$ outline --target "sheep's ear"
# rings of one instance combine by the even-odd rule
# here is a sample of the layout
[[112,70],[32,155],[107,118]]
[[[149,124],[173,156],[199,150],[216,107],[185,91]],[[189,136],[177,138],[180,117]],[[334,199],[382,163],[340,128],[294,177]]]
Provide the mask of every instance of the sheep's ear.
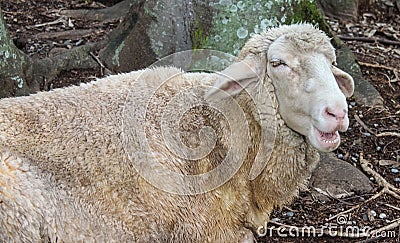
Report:
[[265,74],[266,68],[266,58],[264,53],[259,55],[250,55],[241,61],[234,63],[218,74],[218,79],[210,90],[206,93],[205,97],[206,99],[220,97],[226,97],[226,94],[233,96],[239,93],[244,89],[250,84],[259,80],[263,80]]
[[349,74],[334,66],[333,65],[332,70],[333,74],[337,82],[339,87],[346,97],[349,97],[353,95],[354,91],[354,83],[353,79]]

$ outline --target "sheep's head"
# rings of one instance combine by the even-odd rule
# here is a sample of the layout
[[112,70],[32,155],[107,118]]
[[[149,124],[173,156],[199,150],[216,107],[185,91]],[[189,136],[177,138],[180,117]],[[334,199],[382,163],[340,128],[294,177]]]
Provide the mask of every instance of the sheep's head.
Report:
[[325,152],[335,150],[340,145],[340,136],[338,131],[347,131],[349,124],[346,97],[352,96],[354,89],[354,83],[352,77],[335,66],[336,56],[328,37],[322,32],[307,23],[298,25],[284,26],[272,29],[260,35],[256,35],[247,42],[238,58],[244,63],[253,71],[244,71],[239,75],[237,69],[240,65],[235,63],[225,71],[227,75],[238,81],[240,85],[230,79],[226,79],[216,84],[217,88],[228,92],[234,95],[253,82],[257,83],[260,79],[266,82],[272,82],[279,105],[279,113],[289,128],[307,137],[312,145],[319,150]]
[[[289,127],[307,137],[313,146],[322,151],[330,151],[336,149],[340,142],[340,136],[338,131],[346,131],[349,125],[348,112],[346,98],[352,95],[354,87],[352,78],[346,73],[334,66],[335,60],[333,49],[327,39],[312,40],[313,35],[303,35],[295,33],[290,33],[280,37],[270,44],[267,56],[267,72],[273,83],[279,104],[279,110],[282,117]],[[320,46],[328,46],[332,48],[330,52],[326,50],[321,50]]]

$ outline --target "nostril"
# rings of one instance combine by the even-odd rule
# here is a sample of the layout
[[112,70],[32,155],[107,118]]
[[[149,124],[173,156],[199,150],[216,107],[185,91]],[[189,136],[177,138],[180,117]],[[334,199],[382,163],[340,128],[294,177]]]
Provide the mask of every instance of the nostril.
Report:
[[338,120],[343,120],[345,117],[347,113],[347,110],[345,109],[332,109],[328,107],[325,109],[325,113],[327,117],[331,117],[334,118]]
[[333,113],[332,110],[331,112],[329,108],[328,108],[325,109],[325,114],[330,117],[336,117],[335,113]]

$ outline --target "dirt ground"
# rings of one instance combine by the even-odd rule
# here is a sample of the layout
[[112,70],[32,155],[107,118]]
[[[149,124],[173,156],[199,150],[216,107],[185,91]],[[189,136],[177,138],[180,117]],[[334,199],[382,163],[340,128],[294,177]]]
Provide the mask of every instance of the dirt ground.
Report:
[[[350,99],[350,129],[342,135],[343,141],[336,153],[338,157],[361,169],[360,164],[360,153],[373,166],[373,170],[377,172],[389,183],[400,189],[400,137],[388,134],[381,136],[375,135],[387,132],[399,132],[400,127],[400,14],[395,6],[391,6],[390,1],[375,1],[379,3],[361,8],[358,20],[343,22],[333,19],[328,21],[335,32],[344,38],[359,62],[364,76],[379,92],[384,99],[383,106],[370,107],[359,104],[356,100]],[[268,225],[276,228],[267,233],[273,237],[261,238],[260,242],[400,242],[400,226],[385,230],[370,238],[339,236],[325,232],[323,236],[309,237],[285,237],[289,232],[282,232],[281,236],[277,230],[280,226],[287,229],[294,226],[314,226],[320,229],[324,226],[332,226],[359,229],[367,227],[374,229],[400,222],[400,200],[386,193],[365,203],[371,197],[377,194],[382,189],[370,175],[375,190],[369,195],[355,195],[339,199],[334,198],[329,202],[320,202],[308,192],[302,192],[297,200],[290,206],[274,212],[272,216],[273,222]],[[88,8],[101,8],[107,6],[107,3],[79,0],[68,1],[54,0],[1,0],[1,5],[10,33],[18,47],[32,57],[42,58],[57,52],[102,39],[112,29],[117,25],[118,21],[108,23],[88,22],[60,18],[59,11],[65,9]],[[86,82],[101,76],[100,67],[95,70],[72,70],[61,74],[54,83],[48,84],[43,90]],[[67,30],[91,30],[82,35],[64,37],[43,35],[43,33],[54,33]],[[358,205],[359,207],[346,214],[333,218],[338,213]],[[109,0],[108,5],[113,3]]]

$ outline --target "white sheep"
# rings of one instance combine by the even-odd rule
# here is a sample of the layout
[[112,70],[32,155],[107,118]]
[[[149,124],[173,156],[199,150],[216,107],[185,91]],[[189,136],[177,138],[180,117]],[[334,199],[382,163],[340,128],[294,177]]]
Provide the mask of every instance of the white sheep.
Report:
[[[223,76],[209,73],[187,73],[172,67],[160,67],[111,76],[86,84],[40,93],[26,97],[0,99],[0,242],[37,242],[41,241],[86,242],[150,242],[154,241],[193,242],[252,242],[256,231],[267,222],[272,209],[290,203],[309,176],[319,159],[317,150],[330,151],[338,147],[340,140],[338,131],[345,131],[348,126],[346,96],[352,96],[354,86],[352,78],[334,66],[335,54],[327,36],[307,23],[273,28],[262,34],[253,36],[242,49],[236,62],[222,72]],[[192,175],[204,174],[219,167],[225,158],[228,163],[216,178],[208,177],[202,181],[185,180]],[[210,185],[238,162],[241,164],[228,180],[206,189]],[[170,110],[169,102],[177,106],[194,103],[205,104],[184,108],[185,112]],[[265,124],[278,124],[274,131],[275,139],[270,137]],[[271,153],[264,151],[270,141],[275,141]],[[189,90],[183,99],[174,100],[174,96]],[[241,115],[236,115],[235,101],[241,108]],[[254,164],[256,159],[263,163],[261,168]],[[206,148],[206,153],[196,151],[202,146]],[[183,175],[169,180],[173,173]],[[205,127],[212,127],[215,133],[210,133]],[[227,108],[221,113],[214,107]],[[165,132],[172,127],[176,132]],[[215,84],[207,91],[204,87]],[[264,106],[267,110],[256,110]],[[236,140],[232,142],[231,132]]]

